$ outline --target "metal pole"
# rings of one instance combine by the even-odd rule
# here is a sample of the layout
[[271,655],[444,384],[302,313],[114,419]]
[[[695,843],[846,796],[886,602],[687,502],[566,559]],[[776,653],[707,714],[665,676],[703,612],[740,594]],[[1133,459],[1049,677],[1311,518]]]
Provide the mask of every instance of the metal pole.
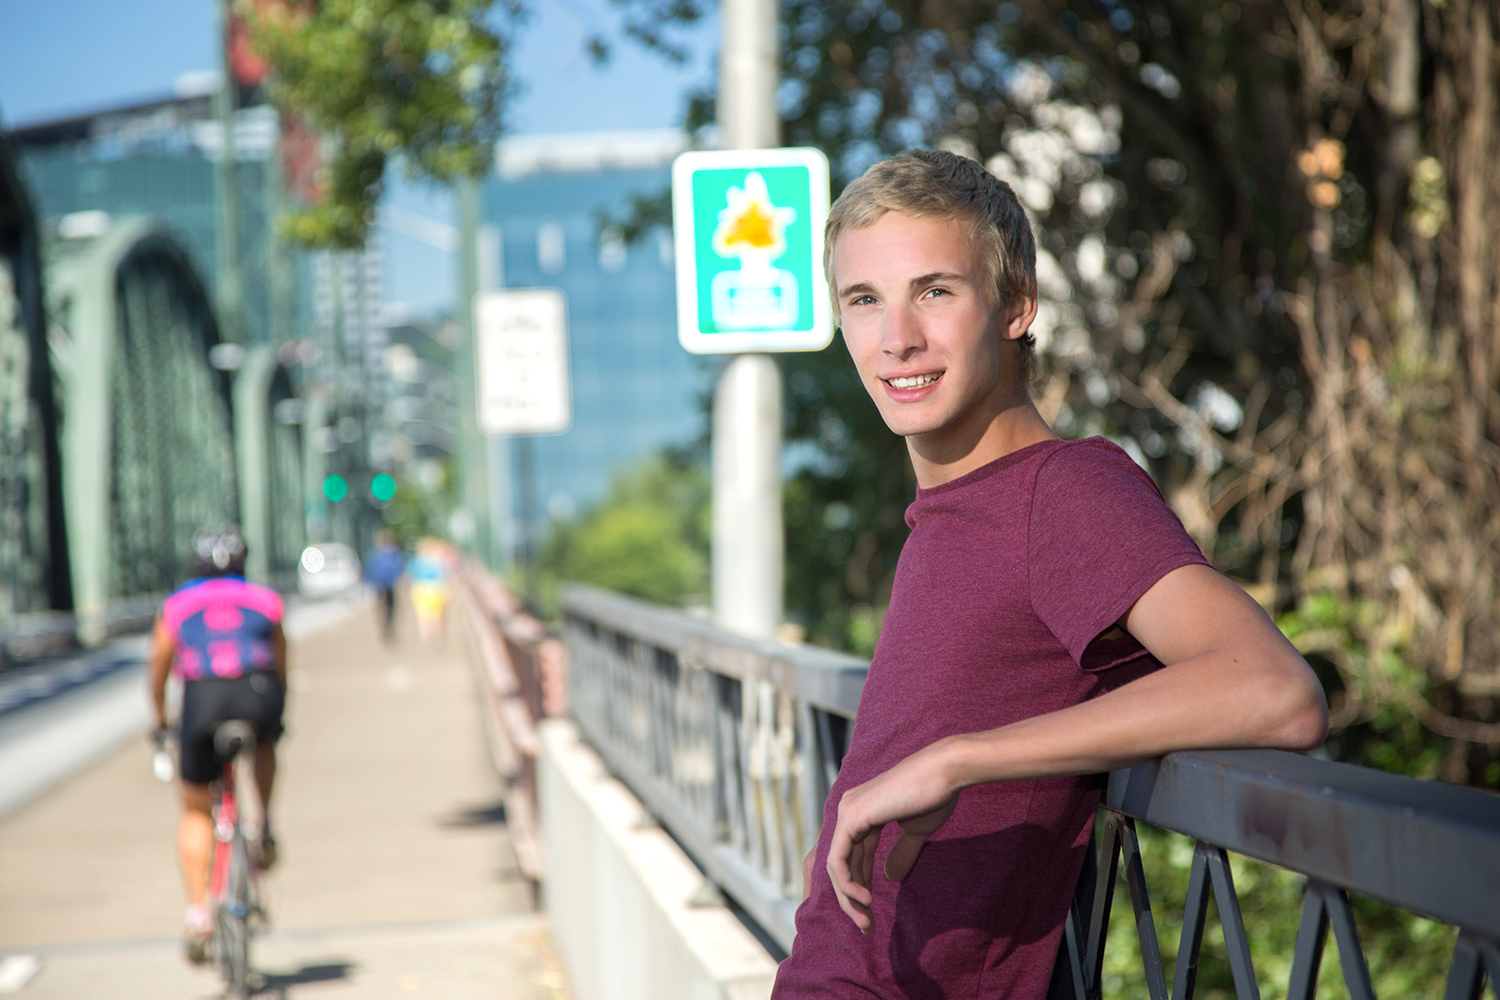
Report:
[[[517,581],[515,542],[511,525],[514,519],[511,481],[513,477],[513,437],[505,435],[484,435],[479,440],[487,465],[489,552],[490,568],[507,580]],[[505,288],[504,244],[502,231],[494,224],[481,224],[478,229],[475,259],[478,277],[476,287],[482,291],[495,291]]]
[[463,510],[467,516],[462,521],[470,537],[454,539],[467,551],[483,559],[489,555],[486,446],[478,428],[473,307],[479,288],[479,270],[480,178],[464,177],[457,182],[460,225],[459,299],[456,314],[460,335],[454,358],[459,413],[456,464]]
[[263,343],[252,348],[234,376],[232,389],[233,425],[238,478],[241,530],[247,546],[246,576],[263,583],[271,582],[271,530],[271,415],[269,405],[270,389],[277,365],[275,348]]
[[[735,356],[723,371],[716,392],[713,417],[713,491],[712,576],[714,617],[722,627],[751,637],[771,639],[781,621],[783,605],[783,533],[781,503],[781,379],[775,360],[761,353]],[[721,71],[718,107],[725,148],[774,148],[781,143],[775,100],[777,77],[776,5],[773,0],[725,0],[721,7],[722,24]]]
[[238,95],[229,53],[232,0],[220,0],[220,43],[222,66],[221,86],[216,96],[216,110],[222,132],[217,178],[219,228],[217,244],[218,258],[217,282],[220,332],[223,341],[238,343],[242,341],[239,212],[239,199],[235,134],[235,116]]

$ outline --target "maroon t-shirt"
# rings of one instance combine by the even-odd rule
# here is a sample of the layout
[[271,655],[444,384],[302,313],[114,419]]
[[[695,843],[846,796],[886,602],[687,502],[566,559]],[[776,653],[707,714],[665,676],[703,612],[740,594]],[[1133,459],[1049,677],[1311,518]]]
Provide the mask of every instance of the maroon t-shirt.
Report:
[[1099,796],[1097,775],[997,783],[965,789],[951,818],[926,845],[909,875],[899,884],[884,878],[882,864],[900,829],[894,822],[883,829],[874,868],[874,930],[866,937],[839,908],[824,865],[841,795],[946,735],[988,730],[1076,704],[1160,666],[1132,637],[1101,639],[1147,589],[1174,568],[1206,561],[1145,473],[1118,447],[1099,437],[1075,442],[1050,441],[1024,448],[944,485],[919,491],[905,518],[912,530],[898,563],[890,605],[862,695],[849,751],[827,801],[810,896],[798,910],[794,951],[778,970],[774,998],[998,998],[1028,1000],[1045,996]]

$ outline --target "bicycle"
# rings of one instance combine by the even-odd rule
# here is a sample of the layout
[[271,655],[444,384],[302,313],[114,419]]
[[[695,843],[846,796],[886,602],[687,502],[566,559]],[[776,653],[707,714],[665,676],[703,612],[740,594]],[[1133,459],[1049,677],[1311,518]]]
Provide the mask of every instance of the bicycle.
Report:
[[215,959],[231,997],[244,1000],[251,995],[249,947],[252,920],[264,922],[266,915],[261,903],[258,883],[259,867],[242,827],[235,781],[236,759],[241,755],[253,755],[255,747],[255,733],[251,724],[241,719],[220,723],[214,734],[215,755],[223,762],[221,777],[212,784],[213,796],[212,814],[215,839],[209,885],[209,896],[213,919]]

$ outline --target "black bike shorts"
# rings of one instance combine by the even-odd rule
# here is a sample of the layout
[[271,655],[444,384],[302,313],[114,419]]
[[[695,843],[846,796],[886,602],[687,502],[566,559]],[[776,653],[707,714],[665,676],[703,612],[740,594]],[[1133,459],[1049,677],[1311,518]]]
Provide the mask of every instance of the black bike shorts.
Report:
[[180,731],[180,773],[183,781],[194,784],[206,784],[218,778],[222,769],[222,762],[215,760],[213,737],[216,727],[222,722],[239,719],[251,722],[260,744],[274,743],[281,734],[284,692],[275,674],[271,670],[257,669],[235,678],[209,677],[187,681],[184,685]]

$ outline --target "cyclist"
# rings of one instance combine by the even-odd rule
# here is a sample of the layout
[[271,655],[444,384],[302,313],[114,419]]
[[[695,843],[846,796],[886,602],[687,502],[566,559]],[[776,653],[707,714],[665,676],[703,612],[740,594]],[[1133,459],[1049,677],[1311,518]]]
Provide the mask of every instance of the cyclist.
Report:
[[178,837],[179,856],[189,901],[184,930],[186,953],[191,962],[207,961],[212,935],[212,917],[208,904],[208,881],[213,842],[211,782],[220,776],[211,741],[217,724],[232,719],[247,719],[257,732],[254,772],[263,821],[258,842],[261,868],[274,864],[276,849],[269,817],[269,802],[276,769],[275,742],[281,733],[286,683],[286,640],[282,627],[283,601],[273,590],[244,580],[245,543],[236,528],[200,532],[193,537],[194,577],[167,597],[153,629],[149,671],[150,693],[158,735],[165,727],[165,693],[169,675],[174,672],[184,681],[179,731],[182,808]]

